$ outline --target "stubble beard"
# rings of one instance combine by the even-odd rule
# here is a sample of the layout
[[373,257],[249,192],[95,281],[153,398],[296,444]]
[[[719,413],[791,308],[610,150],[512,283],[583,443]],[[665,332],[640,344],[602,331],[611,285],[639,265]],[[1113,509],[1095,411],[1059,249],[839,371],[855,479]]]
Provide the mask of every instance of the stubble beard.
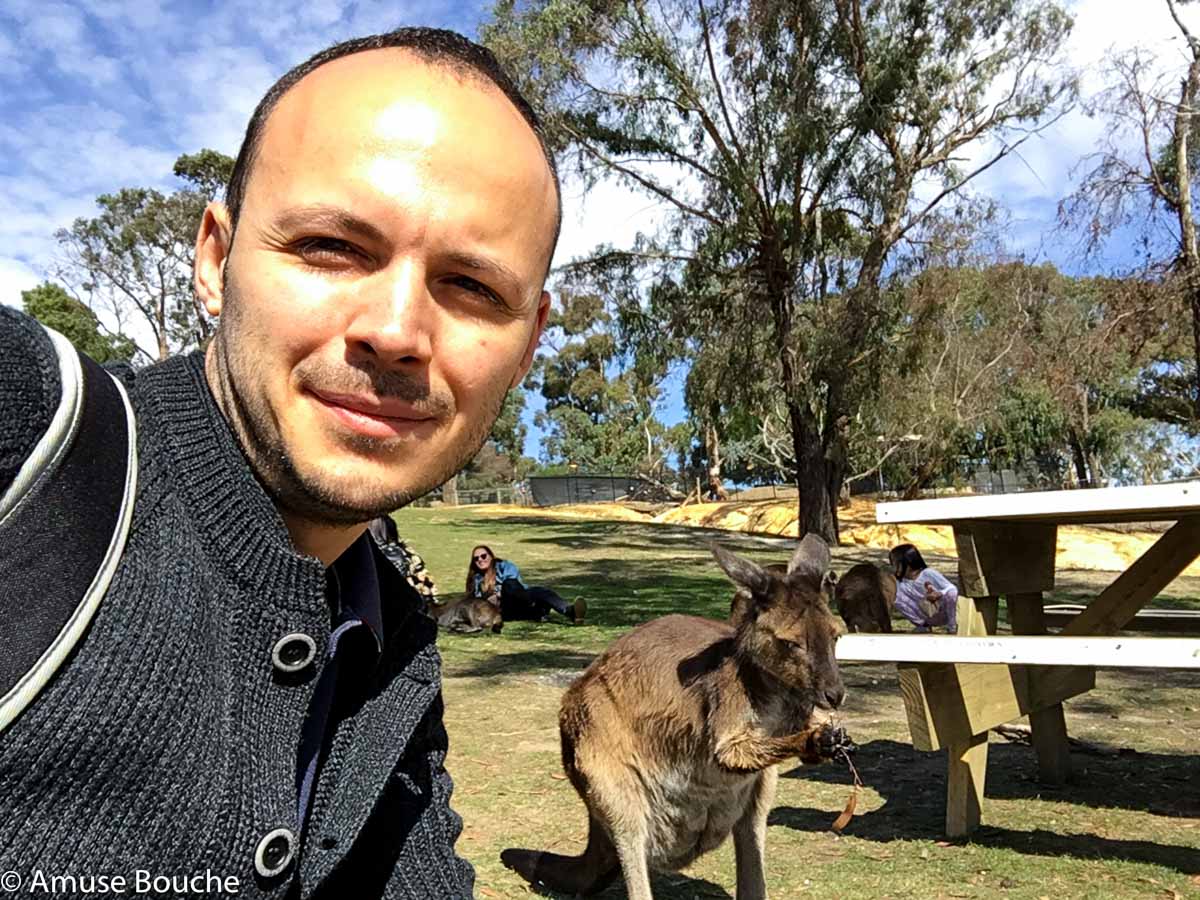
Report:
[[[243,389],[254,382],[255,365],[247,351],[246,322],[241,301],[228,274],[225,280],[222,316],[212,344],[206,371],[211,392],[233,431],[256,477],[281,511],[315,525],[341,527],[357,525],[400,508],[449,480],[473,459],[486,440],[502,408],[508,388],[488,397],[483,413],[473,422],[462,440],[442,451],[422,443],[402,449],[406,453],[427,456],[412,484],[385,486],[370,491],[362,480],[346,484],[346,478],[333,478],[314,467],[306,471],[296,464],[263,394]],[[345,384],[348,376],[360,385],[367,378],[380,394],[426,405],[448,424],[453,421],[456,406],[449,392],[436,393],[411,377],[344,366],[335,374],[326,365],[314,362],[306,367],[312,378],[339,379]],[[360,453],[383,452],[386,441],[355,434],[345,442]]]

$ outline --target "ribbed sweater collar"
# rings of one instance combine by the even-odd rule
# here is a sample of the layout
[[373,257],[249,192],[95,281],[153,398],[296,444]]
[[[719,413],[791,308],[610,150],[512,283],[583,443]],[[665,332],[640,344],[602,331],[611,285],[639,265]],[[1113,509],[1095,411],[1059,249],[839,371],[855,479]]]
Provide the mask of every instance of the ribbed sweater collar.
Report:
[[278,510],[253,472],[226,419],[215,402],[205,376],[202,350],[165,361],[138,374],[134,392],[152,417],[148,424],[161,434],[161,446],[167,455],[165,476],[177,487],[213,558],[238,584],[284,608],[309,609],[324,603],[325,569],[319,559],[298,554]]

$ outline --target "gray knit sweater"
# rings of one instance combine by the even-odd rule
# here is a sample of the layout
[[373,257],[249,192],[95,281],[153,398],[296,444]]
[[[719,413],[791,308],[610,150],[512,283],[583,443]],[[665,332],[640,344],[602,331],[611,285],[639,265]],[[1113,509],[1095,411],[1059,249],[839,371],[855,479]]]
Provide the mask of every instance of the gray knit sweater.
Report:
[[[138,871],[174,878],[198,874],[237,879],[236,897],[470,897],[474,872],[452,850],[462,823],[449,806],[451,782],[443,767],[446,751],[435,624],[416,612],[417,597],[386,561],[379,565],[386,648],[364,697],[333,712],[330,752],[319,774],[304,842],[288,869],[273,879],[256,874],[255,851],[263,837],[277,828],[297,829],[297,744],[331,629],[323,565],[294,551],[281,518],[254,475],[208,390],[199,353],[153,366],[135,377],[130,391],[138,422],[139,485],[129,539],[117,573],[85,637],[43,692],[0,737],[0,870],[18,872],[26,895],[37,876],[124,876],[131,897]],[[52,348],[28,318],[0,306],[0,492],[46,427],[59,389]],[[272,646],[291,631],[315,637],[318,662],[289,678],[272,667]],[[68,888],[45,896],[74,896],[85,890]]]

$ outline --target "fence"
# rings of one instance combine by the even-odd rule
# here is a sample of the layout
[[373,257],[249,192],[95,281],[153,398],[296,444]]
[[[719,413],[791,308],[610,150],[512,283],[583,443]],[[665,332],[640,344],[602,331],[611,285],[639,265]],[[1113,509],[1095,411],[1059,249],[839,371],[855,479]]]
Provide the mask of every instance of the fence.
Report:
[[[531,504],[531,498],[528,489],[519,485],[472,489],[458,489],[458,505],[487,504],[509,504],[527,506]],[[410,503],[414,507],[426,507],[443,502],[442,488],[438,488]]]
[[609,474],[608,475],[533,476],[528,479],[532,495],[533,504],[540,507],[565,504],[613,502],[618,499],[635,495],[647,484],[643,479],[631,475]]
[[458,490],[458,501],[460,505],[481,504],[500,504],[529,505],[530,499],[527,491],[511,487],[493,487],[495,488]]

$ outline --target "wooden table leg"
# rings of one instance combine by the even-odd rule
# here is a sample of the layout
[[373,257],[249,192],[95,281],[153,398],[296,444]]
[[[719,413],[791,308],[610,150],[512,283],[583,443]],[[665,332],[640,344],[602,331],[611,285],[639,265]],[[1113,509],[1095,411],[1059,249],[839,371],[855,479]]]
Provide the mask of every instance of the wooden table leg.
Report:
[[[1071,762],[1063,707],[1061,702],[1029,712],[1032,742],[1038,758],[1040,780],[1047,784],[1063,784],[1071,777]],[[1046,634],[1042,594],[1038,592],[1009,594],[1007,598],[1009,620],[1014,634],[1027,635]],[[1036,695],[1036,686],[1041,674],[1038,667],[1027,667],[1025,676],[1029,679],[1031,695]]]
[[953,838],[966,836],[977,828],[981,820],[987,764],[987,733],[974,736],[969,744],[956,744],[949,747],[946,819],[945,824],[946,836]]
[[[946,831],[947,837],[962,837],[977,828],[981,821],[988,753],[988,732],[972,735],[968,742],[951,744],[948,749]],[[996,597],[959,597],[957,611],[958,635],[976,635],[995,634],[999,602]]]

